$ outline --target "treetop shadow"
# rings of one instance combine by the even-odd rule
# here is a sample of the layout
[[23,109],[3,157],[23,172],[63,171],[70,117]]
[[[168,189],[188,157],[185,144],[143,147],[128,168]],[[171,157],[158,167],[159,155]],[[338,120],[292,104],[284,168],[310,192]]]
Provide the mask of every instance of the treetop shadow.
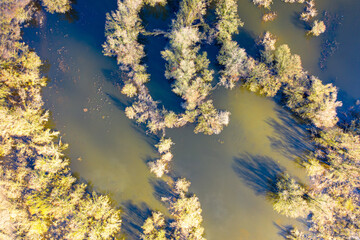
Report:
[[307,130],[305,125],[298,121],[290,115],[287,111],[278,108],[278,114],[279,120],[275,120],[274,118],[269,118],[266,122],[273,128],[274,132],[273,136],[268,136],[272,148],[288,158],[297,158],[302,156],[313,148],[310,142],[310,137]]
[[146,203],[143,202],[139,204],[135,204],[135,203],[131,201],[127,201],[122,204],[122,225],[121,229],[122,235],[126,235],[126,239],[132,240],[136,240],[141,239],[142,230],[141,226],[142,227],[145,221],[151,214],[151,210]]
[[234,158],[234,163],[232,164],[232,168],[239,178],[243,180],[247,186],[251,188],[255,193],[255,194],[265,196],[270,192],[276,192],[276,182],[278,177],[283,173],[285,169],[279,165],[272,159],[266,156],[254,155],[247,153]]

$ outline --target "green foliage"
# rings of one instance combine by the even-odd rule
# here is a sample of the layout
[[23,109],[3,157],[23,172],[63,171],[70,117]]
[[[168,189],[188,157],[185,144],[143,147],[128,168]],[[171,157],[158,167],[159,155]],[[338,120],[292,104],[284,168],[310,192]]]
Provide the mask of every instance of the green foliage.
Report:
[[254,4],[259,6],[262,7],[270,9],[270,5],[271,5],[273,0],[252,0]]
[[259,41],[259,44],[263,46],[264,50],[260,50],[262,59],[261,60],[265,63],[271,66],[273,64],[274,58],[274,51],[276,48],[275,43],[276,45],[276,38],[274,35],[267,31]]
[[174,222],[171,223],[172,231],[170,234],[173,237],[170,239],[178,239],[201,240],[206,240],[203,236],[204,232],[204,228],[201,225],[203,220],[201,214],[202,211],[199,200],[195,195],[188,194],[188,189],[190,185],[190,182],[183,178],[181,178],[174,183],[174,187],[177,197],[171,199],[167,198],[163,198],[164,202],[168,203],[168,208],[172,217],[174,218]]
[[279,212],[292,217],[297,217],[303,212],[310,213],[309,217],[310,233],[304,234],[295,229],[289,233],[289,239],[353,239],[359,236],[360,232],[358,227],[360,223],[360,205],[358,201],[359,197],[358,187],[360,183],[360,166],[359,162],[360,156],[360,140],[359,136],[351,132],[346,132],[338,127],[334,127],[325,131],[320,131],[314,140],[315,144],[315,150],[306,155],[302,164],[306,170],[311,180],[306,194],[304,194],[304,188],[288,178],[288,177],[278,183],[277,188],[280,193],[274,195],[276,200],[280,199],[282,202],[290,197],[291,201],[279,204],[275,201],[274,208]]
[[240,48],[236,42],[232,40],[232,36],[238,32],[238,28],[244,25],[238,17],[237,10],[237,5],[236,1],[230,0],[219,0],[216,6],[216,13],[218,22],[216,26],[217,34],[217,39],[220,44],[222,44],[220,52],[217,59],[220,64],[224,66],[224,70],[219,73],[221,73],[220,84],[228,88],[232,89],[235,85],[237,81],[241,78],[247,75],[247,56],[244,49]]
[[199,200],[195,195],[187,193],[190,185],[190,182],[184,178],[179,178],[169,186],[174,190],[174,196],[166,198],[165,196],[162,200],[167,206],[169,210],[171,218],[169,221],[166,221],[163,215],[159,212],[153,212],[151,216],[147,219],[142,227],[143,231],[142,239],[147,240],[177,239],[202,240],[206,240],[203,236],[204,230],[201,225],[203,220],[202,219],[201,212],[202,212]]
[[299,217],[306,217],[309,213],[308,199],[307,198],[305,189],[303,187],[287,174],[279,175],[276,184],[275,192],[274,192],[269,195],[273,203],[273,208],[278,212],[288,217],[296,218]]
[[223,45],[217,58],[219,63],[224,66],[224,70],[221,71],[221,77],[220,81],[222,85],[228,88],[232,89],[239,80],[243,78],[249,74],[248,63],[248,58],[246,53],[244,49],[239,47],[235,41],[225,41]]
[[159,154],[160,153],[168,152],[173,144],[174,144],[171,139],[172,138],[162,138],[157,145],[154,146],[158,149]]
[[176,21],[173,22],[172,26],[172,30],[169,36],[170,40],[170,48],[162,52],[163,58],[168,62],[165,75],[168,79],[173,78],[175,81],[173,85],[173,91],[182,97],[186,102],[186,108],[189,110],[195,109],[199,103],[208,94],[211,87],[207,82],[212,82],[212,72],[207,69],[209,61],[206,57],[206,52],[202,55],[198,55],[199,47],[195,46],[200,40],[199,28],[191,26],[195,20],[201,18],[204,13],[205,15],[205,1],[191,0],[186,0],[181,2],[179,12]]
[[163,215],[159,212],[153,212],[151,217],[147,218],[143,226],[142,225],[143,233],[144,233],[142,237],[143,240],[166,240],[166,232],[164,228],[165,226],[165,220]]
[[268,96],[275,96],[281,86],[281,81],[280,83],[279,78],[272,76],[266,64],[259,62],[254,61],[253,59],[249,59],[248,63],[249,67],[249,74],[245,80],[244,85],[244,87],[246,87],[251,91],[255,92],[259,92],[261,94]]
[[321,21],[315,20],[313,23],[312,28],[308,33],[309,35],[318,36],[325,32],[326,31],[326,27],[323,21]]
[[53,13],[55,12],[60,13],[64,13],[70,10],[71,6],[70,5],[70,1],[68,0],[42,0],[42,2],[48,12]]
[[200,111],[201,113],[199,117],[198,118],[198,123],[194,131],[196,133],[202,132],[207,135],[218,134],[222,131],[224,125],[227,125],[229,121],[229,117],[230,113],[228,112],[219,111],[215,109],[211,100],[208,100],[208,101],[199,106]]
[[158,151],[161,155],[160,159],[148,163],[151,172],[155,174],[157,177],[161,177],[166,173],[168,172],[168,163],[172,160],[173,156],[170,150],[171,146],[174,144],[170,138],[164,138],[164,137],[160,139],[159,143],[155,145]]
[[[311,77],[310,82],[306,81],[302,84],[300,83],[297,88],[296,84],[287,90],[288,99],[287,104],[295,113],[299,114],[302,118],[311,120],[314,124],[316,126],[320,128],[325,128],[332,127],[336,124],[338,120],[336,110],[336,108],[342,105],[342,103],[337,101],[337,88],[331,84],[323,85],[320,80],[314,77]],[[311,87],[304,86],[304,84],[309,84]]]
[[218,0],[216,6],[216,12],[217,18],[218,20],[216,25],[217,35],[218,40],[222,42],[229,41],[232,39],[232,35],[236,34],[240,31],[238,31],[239,27],[242,27],[244,23],[242,22],[238,16],[237,9],[237,2],[233,0]]
[[304,119],[309,120],[317,127],[322,128],[326,128],[334,126],[338,122],[336,108],[343,104],[337,101],[337,89],[330,84],[323,85],[321,81],[313,76],[309,77],[303,69],[301,63],[300,56],[291,54],[289,47],[285,45],[275,48],[275,41],[272,35],[267,32],[260,42],[264,47],[262,54],[264,63],[256,61],[251,58],[248,59],[247,64],[248,74],[244,79],[244,86],[252,90],[268,96],[274,96],[283,87],[283,92],[287,100],[287,106],[294,112]]
[[129,96],[127,97],[132,97],[136,96],[137,92],[137,89],[135,85],[131,83],[128,83],[123,86],[125,87],[123,87],[121,92],[125,95]]
[[289,45],[283,45],[279,46],[274,52],[274,67],[283,82],[291,83],[292,79],[296,77],[301,76],[303,72],[301,62],[300,56],[295,54],[296,55],[292,55],[288,46]]
[[130,66],[134,67],[135,65],[140,64],[141,59],[145,56],[143,46],[138,43],[137,40],[139,34],[143,29],[138,15],[141,8],[143,4],[142,0],[131,1],[131,0],[122,1],[118,0],[118,10],[106,15],[106,22],[105,29],[106,41],[103,46],[104,50],[104,54],[107,56],[116,56],[117,58],[118,64],[121,64],[125,67]]
[[172,111],[165,113],[164,119],[165,125],[168,128],[172,128],[176,126],[178,122],[178,116],[173,112]]
[[170,210],[172,216],[174,217],[175,221],[173,225],[175,229],[174,236],[175,234],[175,239],[203,240],[204,238],[202,237],[204,230],[201,226],[202,220],[201,212],[202,212],[199,199],[194,195],[190,197],[182,197],[176,201],[171,203]]
[[172,50],[169,49],[162,52],[162,56],[168,62],[165,75],[166,77],[176,79],[172,86],[175,93],[182,97],[185,101],[186,109],[191,110],[195,109],[206,97],[209,93],[211,89],[211,85],[209,84],[213,79],[212,75],[213,71],[208,70],[209,61],[205,52],[202,54],[197,54],[200,48],[194,46],[200,39],[198,28],[188,27],[183,27],[178,30],[176,29],[170,34],[170,43]]
[[145,4],[147,4],[151,6],[160,5],[164,6],[166,4],[167,0],[144,0]]
[[[20,36],[9,28],[19,29],[25,13],[26,17],[30,16],[31,11],[27,4],[31,1],[13,1],[13,4],[3,0],[0,4],[8,4],[11,10],[11,14],[7,14],[8,8],[0,8],[1,26],[0,38],[6,49],[1,49],[0,68],[0,146],[1,153],[0,176],[0,204],[8,209],[1,211],[2,219],[6,219],[6,223],[0,225],[0,239],[108,239],[113,237],[120,229],[121,222],[119,212],[112,207],[108,197],[86,192],[86,185],[78,183],[76,179],[72,176],[69,167],[69,161],[65,159],[62,152],[68,146],[57,139],[58,133],[46,128],[49,115],[42,107],[41,89],[46,85],[46,79],[41,77],[39,68],[42,64],[40,58],[23,43],[19,42]],[[51,2],[51,4],[58,4],[58,2]],[[20,11],[16,8],[24,8]]]
[[180,3],[180,7],[179,11],[176,16],[176,20],[172,22],[172,28],[175,29],[179,29],[185,27],[189,27],[197,20],[202,20],[202,19],[206,12],[206,7],[207,1],[205,0],[182,0]]

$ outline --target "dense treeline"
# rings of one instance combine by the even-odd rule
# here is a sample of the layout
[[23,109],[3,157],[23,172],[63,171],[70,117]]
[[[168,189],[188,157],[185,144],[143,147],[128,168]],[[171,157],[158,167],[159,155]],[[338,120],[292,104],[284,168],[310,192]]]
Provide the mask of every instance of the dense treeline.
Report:
[[[21,0],[15,1],[1,0],[0,5],[0,39],[1,43],[0,56],[0,151],[1,158],[0,171],[0,207],[0,239],[109,239],[119,231],[121,222],[119,212],[112,207],[109,198],[88,190],[86,185],[77,181],[71,174],[69,167],[69,162],[62,153],[67,146],[62,143],[58,133],[46,127],[49,117],[49,113],[43,109],[43,102],[40,94],[42,89],[46,84],[46,79],[40,75],[41,60],[28,46],[21,42],[20,25],[30,19],[35,8],[34,3],[29,0]],[[69,1],[44,1],[43,5],[51,12],[65,12],[70,8]]]
[[289,239],[355,239],[360,235],[360,195],[359,191],[360,181],[360,136],[352,132],[335,127],[325,131],[321,131],[313,138],[317,148],[305,157],[302,163],[306,170],[311,182],[309,186],[303,187],[302,192],[295,193],[294,189],[298,188],[300,184],[294,182],[293,186],[287,185],[279,186],[275,199],[275,203],[281,205],[276,210],[284,214],[284,209],[289,208],[288,212],[293,218],[300,215],[307,216],[310,227],[310,233],[302,233],[296,229],[291,229]]

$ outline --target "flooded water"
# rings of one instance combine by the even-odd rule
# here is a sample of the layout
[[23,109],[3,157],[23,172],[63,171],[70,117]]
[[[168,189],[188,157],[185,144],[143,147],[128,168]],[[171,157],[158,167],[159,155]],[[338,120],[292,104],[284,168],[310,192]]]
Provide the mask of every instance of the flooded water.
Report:
[[[51,111],[55,128],[61,132],[63,141],[69,143],[68,157],[72,160],[71,168],[80,178],[91,183],[95,190],[110,194],[118,206],[123,209],[123,229],[129,239],[138,239],[139,227],[151,208],[166,211],[154,194],[154,179],[147,169],[145,161],[157,156],[152,146],[155,141],[152,136],[146,135],[143,129],[125,117],[124,110],[127,100],[119,92],[117,85],[120,77],[115,60],[102,55],[101,45],[104,41],[105,13],[116,9],[116,1],[77,0],[74,6],[75,12],[69,15],[46,15],[46,20],[41,28],[31,27],[24,30],[24,38],[38,53],[45,62],[44,70],[50,81],[43,93],[46,108]],[[280,239],[278,225],[288,225],[290,220],[275,213],[265,196],[268,179],[284,169],[303,179],[304,173],[293,161],[308,145],[304,127],[272,100],[238,88],[233,90],[218,89],[212,95],[216,107],[231,111],[230,123],[219,136],[206,136],[193,133],[194,125],[179,129],[168,130],[168,135],[175,141],[172,169],[177,174],[188,178],[192,183],[190,190],[198,196],[202,205],[206,238],[210,240],[228,239],[241,240]],[[360,24],[357,14],[360,6],[358,1],[317,0],[319,12],[327,11],[343,16],[341,23],[333,34],[318,38],[307,38],[303,25],[296,19],[303,7],[275,1],[272,7],[278,14],[278,19],[271,23],[261,23],[261,11],[247,0],[240,0],[238,13],[246,25],[235,39],[251,54],[255,54],[254,43],[257,36],[267,29],[277,36],[280,43],[288,43],[293,52],[302,57],[304,67],[327,82],[333,82],[341,88],[343,96],[353,99],[359,98],[360,58],[355,54],[359,52],[359,31],[353,33],[354,28]],[[165,66],[160,54],[168,42],[161,37],[142,38],[147,55],[145,62],[151,75],[151,82],[147,85],[155,99],[162,101],[167,108],[178,110],[180,101],[171,91],[170,84],[164,77]],[[147,28],[160,28],[168,25],[173,14],[160,9],[144,11],[145,24]],[[320,70],[319,63],[324,37],[335,39],[339,43],[338,48],[327,60],[327,70]],[[216,47],[209,47],[209,54],[215,66]],[[170,6],[176,6],[175,0]],[[158,13],[151,16],[150,12]]]
[[[360,38],[360,20],[358,14],[360,10],[360,1],[352,0],[317,0],[315,1],[319,19],[324,19],[324,15],[330,16],[330,25],[326,22],[328,31],[318,37],[312,37],[306,36],[306,30],[310,27],[304,25],[304,22],[300,21],[298,17],[303,9],[303,5],[299,4],[285,4],[279,0],[270,6],[273,11],[277,12],[278,16],[276,20],[272,22],[264,23],[260,20],[262,11],[247,0],[239,0],[239,15],[245,23],[244,30],[239,37],[245,37],[245,41],[249,42],[267,30],[276,35],[280,44],[288,44],[293,53],[300,55],[305,69],[311,74],[317,76],[326,83],[332,83],[339,88],[340,95],[339,98],[347,104],[353,104],[355,100],[359,99],[360,93],[360,54],[360,46],[358,42]],[[327,56],[324,68],[320,68],[322,52]],[[248,46],[251,50],[252,45]]]

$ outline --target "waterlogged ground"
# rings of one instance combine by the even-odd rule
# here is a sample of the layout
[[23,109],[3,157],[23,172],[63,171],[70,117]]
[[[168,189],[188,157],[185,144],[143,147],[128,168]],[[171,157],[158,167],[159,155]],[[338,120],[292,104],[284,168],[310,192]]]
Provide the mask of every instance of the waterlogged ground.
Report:
[[[145,134],[144,130],[125,117],[124,110],[127,101],[119,92],[117,85],[120,77],[115,60],[102,55],[101,45],[104,41],[105,13],[116,9],[116,1],[78,0],[74,6],[75,11],[68,15],[46,15],[42,27],[32,27],[25,29],[24,38],[39,54],[45,62],[44,72],[50,79],[48,86],[44,91],[45,107],[51,111],[55,128],[62,132],[63,140],[69,144],[68,157],[72,159],[71,168],[82,179],[91,183],[96,191],[110,194],[118,206],[123,208],[123,229],[130,239],[138,239],[139,227],[151,208],[166,211],[158,200],[159,184],[148,171],[145,161],[157,156],[152,146],[155,142],[153,137]],[[303,179],[304,174],[293,161],[303,150],[308,148],[308,140],[303,127],[293,117],[274,101],[238,88],[233,90],[218,89],[211,96],[215,101],[215,107],[231,111],[230,123],[219,136],[206,136],[192,133],[194,126],[167,131],[175,143],[173,167],[175,175],[187,177],[192,183],[190,190],[199,196],[202,206],[207,240],[227,239],[246,240],[280,239],[278,225],[287,225],[290,220],[275,213],[265,196],[267,180],[283,169]],[[327,82],[333,82],[343,90],[341,97],[353,101],[359,97],[360,60],[357,54],[360,50],[357,43],[360,31],[354,31],[360,23],[357,14],[360,9],[360,3],[356,0],[317,0],[319,12],[326,10],[333,14],[338,14],[342,20],[330,33],[321,38],[306,38],[304,26],[296,19],[303,6],[284,4],[276,0],[272,8],[280,15],[273,23],[261,23],[261,11],[246,0],[240,0],[239,13],[246,25],[236,40],[252,54],[256,54],[254,43],[256,37],[266,29],[277,35],[280,43],[288,43],[293,52],[301,55],[305,68]],[[164,77],[164,63],[160,55],[167,42],[161,36],[140,39],[146,46],[147,56],[145,60],[152,77],[148,86],[155,99],[162,101],[167,108],[178,110],[180,101],[170,90],[170,84]],[[173,14],[162,8],[144,11],[145,24],[146,28],[160,28],[168,25]],[[338,42],[338,48],[326,61],[326,71],[319,68],[320,51],[330,51],[322,43],[329,39]],[[214,69],[217,47],[207,47]],[[177,6],[174,0],[170,6]]]

